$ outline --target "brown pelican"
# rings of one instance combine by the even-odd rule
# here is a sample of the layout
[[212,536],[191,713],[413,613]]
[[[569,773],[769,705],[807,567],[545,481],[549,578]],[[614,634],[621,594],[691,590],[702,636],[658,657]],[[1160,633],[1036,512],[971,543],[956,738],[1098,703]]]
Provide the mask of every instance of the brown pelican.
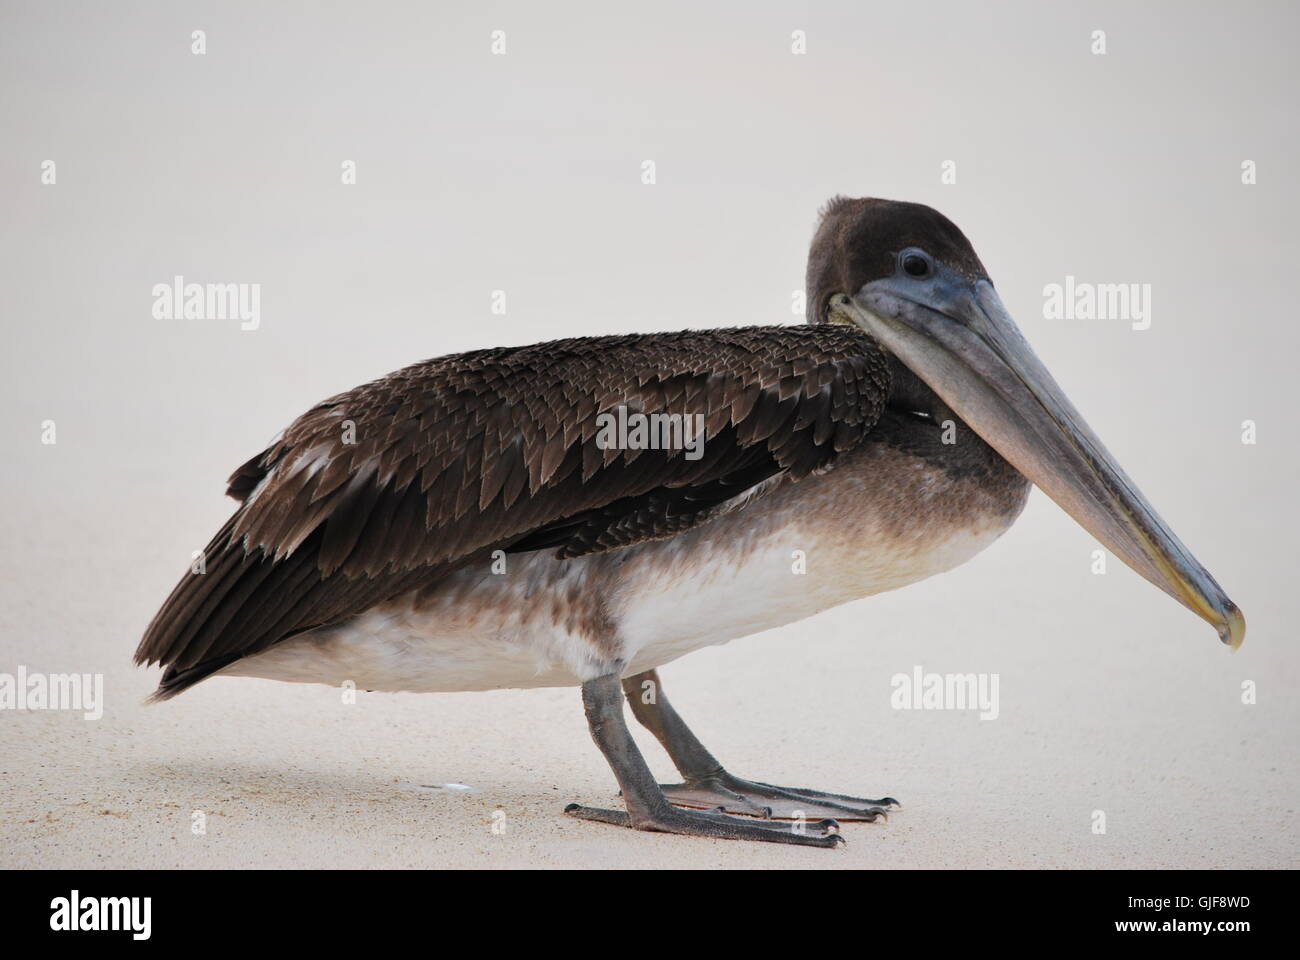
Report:
[[[567,807],[571,816],[655,831],[826,846],[840,842],[836,819],[874,820],[896,802],[753,782],[731,775],[694,736],[664,696],[655,669],[693,650],[798,620],[826,608],[923,579],[968,560],[1009,528],[1034,483],[1131,568],[1206,620],[1235,648],[1246,629],[1241,612],[1165,525],[1072,406],[1015,327],[972,247],[955,225],[926,205],[837,197],[824,208],[810,251],[807,276],[808,325],[583,338],[465,353],[419,363],[319,403],[231,476],[228,493],[241,504],[205,549],[204,573],[185,575],[147,629],[135,661],[165,666],[156,698],[169,698],[211,675],[248,676],[386,691],[444,691],[580,685],[591,734],[612,768],[627,810]],[[614,414],[703,426],[692,449],[684,429],[659,445],[601,436]],[[683,777],[680,785],[657,785],[623,719],[624,692],[637,719],[661,741]],[[791,573],[795,550],[816,558],[816,576]],[[828,818],[799,830],[772,818]]]

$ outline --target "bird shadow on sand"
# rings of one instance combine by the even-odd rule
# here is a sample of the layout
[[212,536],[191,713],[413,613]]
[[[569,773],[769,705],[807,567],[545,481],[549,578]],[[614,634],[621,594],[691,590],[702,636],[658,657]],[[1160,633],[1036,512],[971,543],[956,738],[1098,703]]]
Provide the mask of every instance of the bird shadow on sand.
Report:
[[444,812],[451,815],[468,808],[489,810],[502,806],[531,808],[541,803],[556,807],[558,794],[534,783],[515,782],[465,783],[447,771],[430,770],[427,775],[396,777],[371,772],[360,766],[354,771],[295,767],[290,769],[268,763],[236,763],[198,760],[166,763],[146,762],[122,770],[121,791],[142,801],[186,809],[226,812],[253,812],[260,808],[293,808],[297,811],[327,816],[364,809],[381,818],[389,815],[397,823],[415,815],[422,819]]

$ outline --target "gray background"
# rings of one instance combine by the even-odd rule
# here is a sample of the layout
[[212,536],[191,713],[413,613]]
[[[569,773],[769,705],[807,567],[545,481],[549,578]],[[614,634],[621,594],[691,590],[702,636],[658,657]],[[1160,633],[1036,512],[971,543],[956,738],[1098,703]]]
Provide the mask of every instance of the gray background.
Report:
[[[0,562],[0,669],[104,672],[109,706],[98,724],[58,713],[0,713],[8,788],[0,802],[0,863],[24,865],[502,865],[551,864],[1297,866],[1296,439],[1296,7],[1283,3],[1017,3],[515,4],[5,3],[0,8],[0,313],[4,323]],[[1203,624],[1112,559],[1107,576],[1090,574],[1092,540],[1039,493],[1004,540],[953,574],[685,659],[664,671],[675,702],[719,756],[741,775],[904,799],[889,824],[848,826],[849,849],[837,853],[637,835],[559,817],[564,802],[610,803],[614,782],[586,736],[575,690],[363,698],[346,709],[330,689],[218,679],[161,708],[139,706],[157,678],[128,664],[142,629],[197,550],[228,514],[223,478],[314,401],[426,356],[571,335],[788,322],[818,206],[834,193],[913,199],[941,208],[968,233],[1037,353],[1159,510],[1245,611],[1251,629],[1233,657]],[[919,663],[928,670],[1001,674],[1001,719],[890,710],[888,678]],[[151,287],[179,273],[191,281],[261,283],[261,329],[244,333],[236,321],[153,319]],[[1042,288],[1065,278],[1152,284],[1153,325],[1042,319]],[[193,809],[210,813],[207,837],[189,833]],[[1259,705],[1240,704],[1242,681],[1259,683]],[[357,161],[358,184],[340,185],[341,161]],[[1091,30],[1106,30],[1108,54],[1090,54]],[[493,29],[507,31],[507,55],[489,54]],[[793,29],[807,30],[808,54],[790,54]],[[191,55],[191,30],[207,31],[207,55]],[[507,291],[507,315],[489,312],[492,290]],[[1239,442],[1244,419],[1258,422],[1258,444]],[[40,444],[43,420],[57,421],[57,445]],[[506,836],[487,828],[494,809],[507,811]],[[1108,834],[1090,833],[1094,809],[1107,811]],[[40,184],[41,162],[53,159],[58,185]],[[942,161],[957,162],[957,184],[940,184]],[[1258,163],[1258,184],[1240,183],[1245,159]],[[645,159],[658,164],[654,187],[639,181]]]

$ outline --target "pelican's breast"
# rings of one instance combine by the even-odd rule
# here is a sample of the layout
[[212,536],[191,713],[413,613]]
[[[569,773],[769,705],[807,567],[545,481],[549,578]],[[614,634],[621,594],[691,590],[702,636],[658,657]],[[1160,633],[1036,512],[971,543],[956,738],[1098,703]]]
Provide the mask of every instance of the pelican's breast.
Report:
[[842,603],[901,587],[954,568],[987,547],[1011,525],[1025,505],[1030,484],[961,424],[955,444],[942,443],[942,431],[925,421],[888,415],[871,440],[819,476],[781,486],[747,508],[669,540],[637,547],[644,557],[629,569],[616,597],[616,615],[629,650],[632,672],[646,669],[695,649],[793,622]]

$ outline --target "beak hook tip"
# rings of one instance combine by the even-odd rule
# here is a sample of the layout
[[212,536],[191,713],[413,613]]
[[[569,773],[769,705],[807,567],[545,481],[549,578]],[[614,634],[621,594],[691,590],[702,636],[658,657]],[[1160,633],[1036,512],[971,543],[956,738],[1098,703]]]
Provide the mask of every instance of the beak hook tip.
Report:
[[1236,605],[1230,601],[1226,604],[1224,624],[1218,628],[1221,641],[1228,646],[1234,652],[1240,648],[1244,640],[1246,626],[1244,616],[1241,611]]

